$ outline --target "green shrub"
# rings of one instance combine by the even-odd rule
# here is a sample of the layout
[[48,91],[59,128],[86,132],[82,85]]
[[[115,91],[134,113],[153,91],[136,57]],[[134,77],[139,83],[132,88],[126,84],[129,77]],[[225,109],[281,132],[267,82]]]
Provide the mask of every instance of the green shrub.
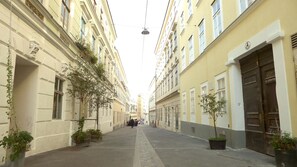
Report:
[[80,144],[85,142],[88,136],[89,135],[85,132],[79,130],[77,131],[73,134],[72,135],[71,137],[72,139],[76,144]]
[[292,150],[296,149],[297,138],[291,137],[290,134],[285,132],[286,133],[278,133],[274,135],[270,143],[271,143],[272,147],[277,150],[283,150],[285,151]]
[[87,132],[88,133],[90,134],[92,138],[100,140],[102,140],[102,132],[98,129],[99,130],[92,129],[88,129]]

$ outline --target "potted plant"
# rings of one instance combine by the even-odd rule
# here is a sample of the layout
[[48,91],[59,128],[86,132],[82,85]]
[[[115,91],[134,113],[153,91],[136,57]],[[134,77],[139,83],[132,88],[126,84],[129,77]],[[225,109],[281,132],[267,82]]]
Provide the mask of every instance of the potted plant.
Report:
[[297,148],[296,142],[297,144],[297,138],[292,137],[289,133],[284,132],[284,133],[275,133],[270,143],[274,149],[275,153],[276,166],[279,167],[297,167]]
[[218,118],[223,116],[226,112],[225,109],[224,111],[226,101],[223,99],[218,99],[216,95],[218,94],[216,93],[210,93],[208,94],[207,94],[200,96],[200,105],[202,108],[204,113],[207,113],[212,120],[215,134],[215,137],[209,138],[209,142],[211,150],[212,149],[225,149],[226,145],[226,141],[225,137],[219,136],[218,135],[216,124],[216,122]]
[[90,47],[90,45],[85,43],[84,41],[78,40],[80,41],[76,41],[75,43],[78,48],[79,48],[80,52],[80,56],[87,62],[92,64],[96,64],[98,60],[96,56]]
[[71,137],[74,142],[77,145],[75,146],[86,147],[90,145],[91,138],[91,135],[88,133],[83,131],[84,121],[85,121],[83,116],[78,122],[78,124],[79,126],[77,131],[73,134],[72,135]]
[[79,131],[79,130],[77,131],[71,136],[73,140],[76,145],[76,146],[83,147],[88,147],[90,144],[91,138],[89,133],[83,131]]
[[98,128],[97,130],[93,129],[88,129],[87,132],[88,133],[91,135],[91,141],[96,142],[100,140],[102,140],[102,133]]
[[9,158],[13,165],[14,166],[23,166],[24,161],[25,153],[29,148],[30,147],[30,143],[33,139],[33,138],[29,132],[25,131],[13,131],[6,136],[2,137],[4,138],[0,141],[0,146],[4,148],[9,150],[10,152]]

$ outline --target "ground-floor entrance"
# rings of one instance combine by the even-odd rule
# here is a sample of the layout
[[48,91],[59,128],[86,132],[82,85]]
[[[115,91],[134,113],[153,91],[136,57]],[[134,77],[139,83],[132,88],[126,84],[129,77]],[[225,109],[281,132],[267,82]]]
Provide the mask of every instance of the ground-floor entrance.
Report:
[[272,45],[268,45],[252,53],[246,57],[240,60],[241,71],[242,77],[243,99],[244,103],[245,123],[246,135],[246,147],[253,150],[263,153],[268,154],[273,154],[273,151],[269,143],[273,133],[279,130],[280,125],[279,120],[279,113],[277,100],[276,93],[276,81],[273,57]]

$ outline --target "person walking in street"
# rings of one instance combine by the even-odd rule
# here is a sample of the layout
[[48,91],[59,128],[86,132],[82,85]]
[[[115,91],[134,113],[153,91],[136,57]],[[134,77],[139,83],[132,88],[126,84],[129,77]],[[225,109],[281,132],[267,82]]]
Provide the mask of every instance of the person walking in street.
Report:
[[132,118],[129,122],[129,123],[132,129],[134,126],[134,120]]

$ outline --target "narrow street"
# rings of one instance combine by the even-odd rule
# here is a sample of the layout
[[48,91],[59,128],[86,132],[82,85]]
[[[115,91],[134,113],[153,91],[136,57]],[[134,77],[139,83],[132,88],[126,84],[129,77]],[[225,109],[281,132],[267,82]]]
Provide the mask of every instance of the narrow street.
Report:
[[125,127],[105,135],[100,143],[91,143],[91,147],[82,148],[70,147],[44,153],[26,158],[25,163],[25,167],[198,167],[212,167],[216,166],[233,167],[274,167],[274,157],[267,156],[247,149],[233,150],[229,149],[220,151],[209,150],[208,146],[208,142],[203,140],[160,129],[147,126],[139,126],[135,128]]

